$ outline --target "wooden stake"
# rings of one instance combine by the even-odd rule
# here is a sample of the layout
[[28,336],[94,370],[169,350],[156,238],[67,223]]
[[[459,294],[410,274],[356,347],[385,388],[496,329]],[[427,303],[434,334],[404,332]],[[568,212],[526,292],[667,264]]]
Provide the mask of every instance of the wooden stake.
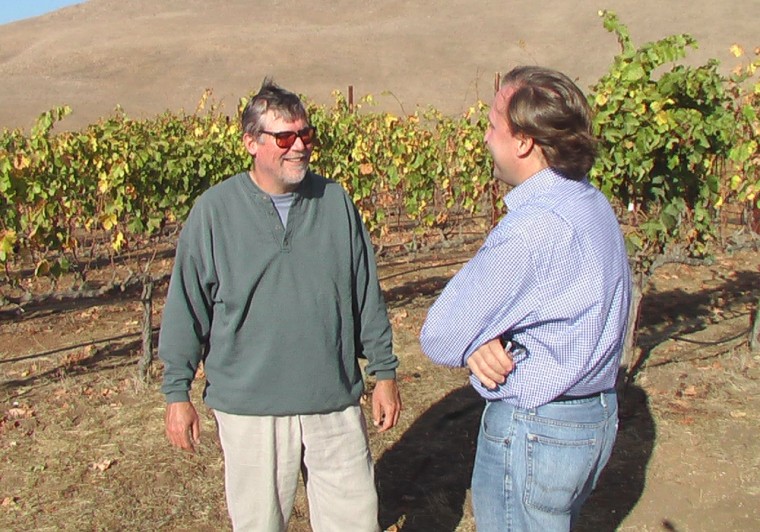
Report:
[[760,353],[760,297],[758,297],[753,321],[751,329],[750,338],[750,349],[752,353]]
[[153,280],[147,273],[143,278],[143,289],[141,299],[143,306],[142,335],[142,357],[138,365],[140,379],[146,384],[149,380],[150,368],[153,358],[153,340],[152,317],[152,302]]

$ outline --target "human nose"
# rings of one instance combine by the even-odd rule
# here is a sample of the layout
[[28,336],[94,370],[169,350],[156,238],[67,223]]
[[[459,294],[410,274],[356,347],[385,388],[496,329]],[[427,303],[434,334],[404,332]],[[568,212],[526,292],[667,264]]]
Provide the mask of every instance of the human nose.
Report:
[[298,136],[297,136],[292,145],[289,149],[292,150],[304,152],[309,151],[310,148],[306,144],[303,140],[300,135]]

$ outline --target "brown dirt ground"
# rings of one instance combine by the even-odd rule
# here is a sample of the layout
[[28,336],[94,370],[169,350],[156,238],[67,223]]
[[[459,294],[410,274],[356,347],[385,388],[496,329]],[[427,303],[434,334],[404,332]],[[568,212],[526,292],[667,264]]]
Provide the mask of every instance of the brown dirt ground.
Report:
[[[0,317],[0,530],[228,530],[222,483],[222,461],[211,415],[204,409],[202,445],[195,456],[170,449],[163,435],[163,401],[159,391],[160,363],[153,364],[153,381],[145,386],[137,379],[142,311],[139,288],[98,298],[28,304],[24,313],[7,305]],[[747,345],[750,318],[760,282],[760,258],[756,249],[720,254],[710,266],[669,265],[660,269],[646,294],[638,341],[646,357],[625,397],[618,443],[600,485],[585,509],[578,530],[695,531],[750,531],[760,529],[760,446],[756,436],[760,407],[760,356],[751,354]],[[395,350],[403,361],[398,376],[406,407],[399,426],[389,433],[370,435],[382,502],[381,525],[392,530],[418,531],[475,530],[467,495],[481,402],[467,385],[465,372],[433,366],[421,353],[416,339],[428,308],[449,278],[475,250],[482,233],[422,252],[380,256],[380,271],[394,329]],[[137,271],[146,263],[147,247],[114,265],[103,264],[88,271],[88,281],[93,288],[127,277],[127,268]],[[150,272],[160,278],[171,268],[171,242],[160,245]],[[292,531],[308,531],[308,509],[301,490],[291,524]],[[166,283],[157,285],[152,320],[159,325]]]

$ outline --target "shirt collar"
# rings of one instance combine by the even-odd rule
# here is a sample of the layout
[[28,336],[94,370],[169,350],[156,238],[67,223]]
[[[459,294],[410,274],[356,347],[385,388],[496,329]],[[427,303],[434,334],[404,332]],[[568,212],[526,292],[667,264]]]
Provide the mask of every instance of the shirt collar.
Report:
[[[311,170],[307,169],[306,175],[297,188],[291,193],[294,201],[295,200],[304,195],[313,188],[313,179]],[[261,189],[251,178],[248,172],[242,172],[244,179],[247,183],[247,186],[252,189],[255,197],[263,200],[270,201],[272,196]]]
[[522,183],[515,187],[504,196],[504,202],[509,210],[517,209],[524,205],[537,196],[553,187],[557,184],[567,179],[551,167],[547,167],[534,174]]

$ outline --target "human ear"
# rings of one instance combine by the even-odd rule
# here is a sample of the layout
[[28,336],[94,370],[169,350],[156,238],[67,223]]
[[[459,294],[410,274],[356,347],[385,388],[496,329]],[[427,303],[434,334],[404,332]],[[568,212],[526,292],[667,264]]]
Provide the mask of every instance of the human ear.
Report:
[[529,156],[535,146],[534,139],[530,137],[521,134],[516,137],[517,141],[516,148],[517,156],[523,158]]
[[255,157],[258,147],[258,142],[254,136],[246,132],[243,136],[243,142],[246,149],[251,155]]

